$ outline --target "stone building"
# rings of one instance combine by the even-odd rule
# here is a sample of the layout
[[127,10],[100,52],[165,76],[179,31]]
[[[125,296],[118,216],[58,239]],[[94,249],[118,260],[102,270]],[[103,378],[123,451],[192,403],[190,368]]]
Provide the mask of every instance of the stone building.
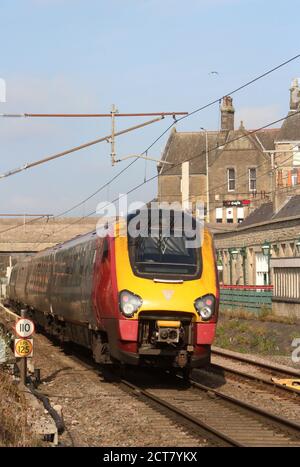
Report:
[[[220,131],[177,132],[174,128],[169,137],[158,168],[158,201],[183,202],[188,199],[192,204],[198,201],[204,202],[207,221],[224,225],[241,223],[252,211],[263,203],[273,200],[275,185],[279,185],[283,194],[277,209],[286,197],[285,192],[300,181],[300,154],[297,142],[300,148],[300,115],[298,114],[300,101],[300,92],[298,80],[294,80],[290,92],[290,108],[287,119],[280,128],[265,129],[257,131],[245,129],[242,121],[235,130],[233,101],[230,96],[224,97],[220,108],[221,116],[221,126]],[[295,157],[291,157],[293,149]]]
[[265,203],[249,215],[243,223],[230,232],[215,232],[214,236],[220,272],[220,279],[221,285],[246,286],[258,286],[273,285],[272,307],[275,313],[282,315],[291,315],[300,317],[300,195],[294,195],[286,200],[285,204],[275,213],[272,202]]
[[268,255],[271,258],[283,258],[300,257],[300,194],[290,198],[286,204],[275,214],[271,202],[262,205],[248,216],[245,222],[230,232],[214,232],[214,238],[219,260],[223,266],[223,283],[237,285],[267,285],[272,283],[272,277],[270,277],[270,268],[268,264]]

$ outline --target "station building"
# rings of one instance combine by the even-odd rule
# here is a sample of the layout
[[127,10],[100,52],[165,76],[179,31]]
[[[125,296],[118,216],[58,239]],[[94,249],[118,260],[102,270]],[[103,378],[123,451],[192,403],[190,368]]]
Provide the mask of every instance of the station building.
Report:
[[247,130],[242,121],[237,129],[235,128],[233,100],[230,96],[224,97],[220,107],[220,131],[177,132],[175,128],[171,132],[158,167],[158,201],[177,202],[183,203],[187,200],[194,204],[198,201],[204,203],[207,221],[220,227],[236,225],[243,222],[251,212],[262,204],[271,201],[276,182],[283,190],[300,183],[300,114],[299,116],[300,90],[298,80],[294,79],[290,91],[290,108],[286,119],[280,128],[269,128],[257,131]]

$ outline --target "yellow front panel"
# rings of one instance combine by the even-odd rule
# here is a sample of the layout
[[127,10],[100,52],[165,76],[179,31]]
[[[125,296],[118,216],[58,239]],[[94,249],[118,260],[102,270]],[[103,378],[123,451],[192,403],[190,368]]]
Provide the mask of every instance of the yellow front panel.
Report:
[[165,327],[180,328],[181,324],[181,322],[179,321],[160,320],[159,320],[158,319],[157,323],[156,323],[158,327]]
[[138,314],[142,311],[176,311],[194,313],[195,321],[202,321],[194,307],[194,301],[198,298],[208,293],[216,295],[216,278],[212,240],[211,235],[205,229],[202,250],[202,276],[198,279],[185,281],[182,283],[160,283],[148,278],[138,277],[133,273],[130,262],[126,236],[116,236],[115,241],[115,249],[117,280],[118,290],[126,289],[140,296],[143,300],[143,305],[134,316],[132,319],[138,319]]

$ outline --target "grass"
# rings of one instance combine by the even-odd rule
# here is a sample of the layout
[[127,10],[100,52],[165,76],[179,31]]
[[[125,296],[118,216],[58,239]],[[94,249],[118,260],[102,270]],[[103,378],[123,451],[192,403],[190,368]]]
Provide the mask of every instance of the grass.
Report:
[[263,306],[259,311],[250,311],[246,309],[240,308],[233,309],[231,308],[225,309],[221,309],[221,314],[228,318],[238,318],[248,320],[256,320],[264,322],[273,322],[289,324],[299,324],[299,319],[295,315],[291,314],[288,316],[279,316],[274,314],[271,308]]
[[12,381],[11,376],[7,374],[0,368],[0,447],[24,447],[37,445],[27,425],[27,405],[24,395]]
[[257,327],[253,328],[249,322],[236,319],[227,319],[223,322],[218,324],[215,342],[215,345],[224,348],[243,353],[255,353],[268,355],[269,354],[279,354],[279,348],[277,344],[277,336],[269,333],[266,329]]

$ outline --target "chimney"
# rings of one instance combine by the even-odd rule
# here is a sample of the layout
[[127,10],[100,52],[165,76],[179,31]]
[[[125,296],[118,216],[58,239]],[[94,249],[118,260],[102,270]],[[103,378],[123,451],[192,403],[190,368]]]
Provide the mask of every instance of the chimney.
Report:
[[298,110],[300,102],[300,91],[298,78],[295,78],[292,82],[290,90],[290,110]]
[[224,131],[234,130],[234,113],[235,111],[232,103],[232,99],[230,96],[226,96],[222,98],[221,111],[221,130]]

